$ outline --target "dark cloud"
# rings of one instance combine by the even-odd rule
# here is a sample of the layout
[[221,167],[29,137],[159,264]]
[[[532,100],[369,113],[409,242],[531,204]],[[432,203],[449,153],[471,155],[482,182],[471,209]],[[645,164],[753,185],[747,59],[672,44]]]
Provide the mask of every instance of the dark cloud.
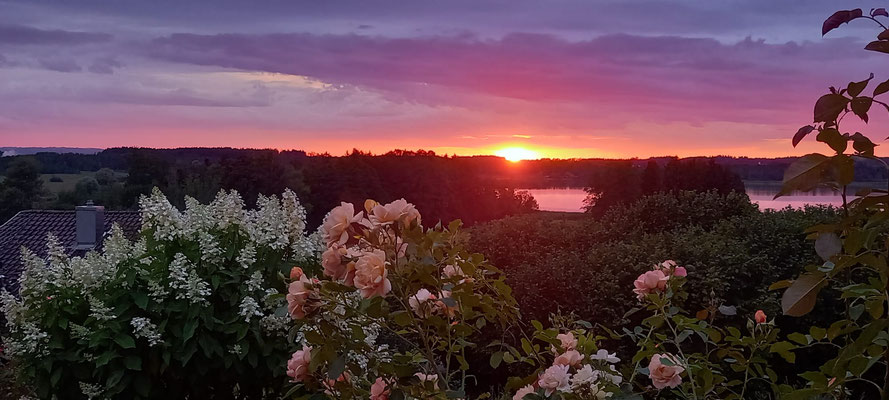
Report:
[[706,99],[708,105],[762,107],[763,98],[787,97],[789,88],[830,72],[831,59],[864,59],[867,66],[868,54],[846,40],[774,44],[749,38],[729,45],[713,39],[660,36],[609,35],[582,41],[572,41],[541,34],[511,34],[496,40],[468,36],[454,37],[393,38],[353,35],[317,35],[301,33],[258,35],[234,34],[206,35],[176,34],[154,40],[145,51],[153,57],[172,62],[308,76],[329,83],[363,86],[396,93],[407,98],[421,98],[427,90],[465,92],[540,102],[553,101],[589,102],[640,101],[648,105],[659,102],[691,105]]
[[11,45],[79,45],[84,44],[110,41],[114,36],[105,33],[87,32],[79,32],[60,30],[44,30],[28,26],[12,25],[0,25],[0,44]]

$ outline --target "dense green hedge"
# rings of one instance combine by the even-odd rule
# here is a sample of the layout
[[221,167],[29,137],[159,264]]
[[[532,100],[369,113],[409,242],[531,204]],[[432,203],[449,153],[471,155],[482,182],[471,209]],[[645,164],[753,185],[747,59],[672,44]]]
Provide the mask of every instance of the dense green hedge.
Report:
[[[778,294],[767,290],[771,283],[794,276],[803,265],[816,259],[811,242],[806,241],[803,231],[807,227],[836,218],[836,210],[829,207],[809,207],[799,210],[760,211],[744,194],[721,195],[714,193],[679,192],[645,197],[634,203],[615,208],[599,218],[580,214],[540,213],[512,217],[479,225],[472,229],[472,250],[487,255],[494,264],[505,270],[525,318],[546,319],[551,312],[574,312],[581,318],[613,327],[631,323],[623,315],[638,303],[631,290],[633,279],[656,263],[666,259],[674,259],[689,269],[690,287],[701,288],[692,293],[687,305],[688,309],[701,309],[711,300],[711,291],[726,305],[737,306],[739,313],[752,313],[761,307],[770,315],[779,315]],[[788,324],[811,322],[787,320]],[[822,306],[831,307],[829,299]]]

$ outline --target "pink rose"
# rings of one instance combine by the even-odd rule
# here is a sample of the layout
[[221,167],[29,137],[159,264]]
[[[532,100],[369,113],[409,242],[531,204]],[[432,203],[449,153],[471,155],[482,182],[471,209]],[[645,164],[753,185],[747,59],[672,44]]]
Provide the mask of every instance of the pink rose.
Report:
[[[667,354],[656,354],[652,356],[649,366],[649,375],[655,388],[660,389],[667,387],[674,388],[680,384],[682,380],[680,375],[685,369],[680,365],[674,356]],[[667,360],[673,365],[664,365],[661,360]]]
[[563,391],[567,391],[569,387],[570,376],[569,371],[569,366],[565,365],[553,365],[545,370],[539,377],[538,382],[539,387],[544,389],[547,396],[551,395],[555,390]]
[[300,276],[304,274],[302,269],[298,266],[294,266],[291,270],[289,275],[291,281],[298,280]]
[[388,400],[390,391],[386,382],[382,377],[378,377],[372,385],[370,389],[370,400]]
[[754,318],[757,324],[761,324],[766,322],[767,321],[767,317],[763,310],[756,310]]
[[683,277],[687,276],[687,272],[686,268],[677,265],[676,261],[670,260],[666,260],[660,264],[655,266],[655,268],[660,270],[667,276],[678,276]]
[[386,256],[384,252],[380,250],[375,250],[372,252],[364,253],[358,260],[355,266],[355,275],[353,280],[354,286],[360,290],[362,297],[369,298],[379,295],[380,296],[387,294],[391,289],[391,283],[387,277],[388,273],[385,264]]
[[339,280],[344,279],[347,271],[346,266],[343,262],[342,258],[347,252],[345,248],[340,246],[337,244],[332,244],[329,248],[322,253],[321,263],[323,267],[323,274],[335,280]]
[[442,273],[443,277],[447,278],[451,278],[457,276],[461,277],[465,275],[464,274],[461,268],[455,264],[451,264],[446,266],[442,269]]
[[558,334],[556,337],[561,343],[562,350],[568,351],[569,350],[575,350],[578,342],[572,332],[562,334]]
[[420,381],[423,386],[427,382],[428,382],[432,383],[434,387],[438,388],[438,382],[439,376],[436,374],[427,374],[420,372],[418,372],[414,374]]
[[304,345],[302,350],[299,350],[293,353],[291,358],[287,363],[287,375],[292,378],[292,382],[304,382],[309,376],[309,365],[311,361],[311,354],[312,348],[308,346]]
[[433,311],[431,304],[426,304],[429,300],[433,300],[437,297],[424,287],[418,291],[415,295],[409,298],[409,305],[416,315],[422,318],[428,317]]
[[384,205],[376,204],[373,208],[372,213],[369,217],[372,223],[379,225],[388,224],[394,222],[399,221],[406,225],[408,225],[416,219],[419,223],[420,216],[414,205],[410,204],[403,198]]
[[564,353],[556,357],[554,361],[554,365],[578,366],[585,357],[575,350],[569,350]]
[[513,400],[523,400],[526,395],[530,394],[535,392],[535,388],[531,385],[527,385],[516,391],[516,392],[512,399]]
[[311,281],[305,274],[299,274],[297,279],[289,284],[288,289],[288,293],[285,297],[288,304],[288,310],[291,316],[294,320],[305,318],[306,315],[317,309],[320,298],[318,293],[317,286],[320,282]]
[[648,294],[657,291],[663,291],[666,286],[667,276],[660,270],[655,270],[651,271],[648,271],[640,275],[634,282],[634,293],[636,293],[639,299],[643,299]]
[[359,212],[356,216],[354,212],[354,207],[351,203],[341,202],[341,205],[332,209],[325,219],[320,229],[325,237],[328,244],[338,243],[343,244],[347,242],[349,238],[348,230],[351,224],[360,221],[363,216],[363,212]]

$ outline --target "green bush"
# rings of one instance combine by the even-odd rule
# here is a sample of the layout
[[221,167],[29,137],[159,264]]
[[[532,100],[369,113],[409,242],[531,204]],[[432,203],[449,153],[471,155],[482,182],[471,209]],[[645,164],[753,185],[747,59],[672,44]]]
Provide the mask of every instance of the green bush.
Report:
[[26,265],[19,300],[6,292],[2,298],[11,334],[3,340],[22,380],[42,398],[267,398],[282,394],[284,370],[290,346],[286,337],[290,322],[282,292],[285,288],[281,273],[290,269],[294,262],[310,262],[317,249],[304,233],[305,213],[291,191],[281,197],[259,198],[257,210],[246,210],[238,194],[221,192],[210,205],[202,205],[190,198],[184,213],[174,208],[157,189],[152,196],[141,198],[143,229],[141,240],[131,243],[117,227],[100,252],[91,252],[82,257],[66,258],[58,241],[50,237],[48,262],[25,250],[23,257]]

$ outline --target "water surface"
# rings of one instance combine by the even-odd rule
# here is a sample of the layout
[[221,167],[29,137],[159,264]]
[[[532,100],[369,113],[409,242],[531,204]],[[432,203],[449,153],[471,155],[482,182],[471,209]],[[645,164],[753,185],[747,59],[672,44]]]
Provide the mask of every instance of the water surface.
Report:
[[[842,199],[840,194],[829,189],[823,188],[804,193],[800,192],[774,199],[773,198],[780,190],[781,182],[745,182],[746,192],[752,201],[760,206],[760,209],[780,209],[788,206],[798,208],[808,205],[833,205],[838,206],[842,204]],[[550,211],[573,212],[581,212],[586,193],[582,188],[547,188],[543,189],[520,189],[529,191],[537,201],[541,210]],[[855,183],[849,190],[848,200],[853,200],[855,191],[867,187],[872,187],[867,183]]]

